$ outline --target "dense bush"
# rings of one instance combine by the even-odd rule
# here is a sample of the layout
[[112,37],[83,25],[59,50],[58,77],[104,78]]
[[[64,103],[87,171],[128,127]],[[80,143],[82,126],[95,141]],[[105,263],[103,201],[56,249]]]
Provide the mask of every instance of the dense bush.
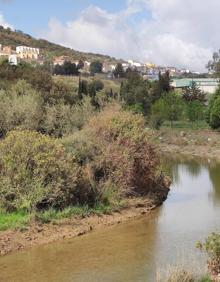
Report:
[[45,103],[52,104],[57,104],[61,102],[62,103],[68,104],[72,105],[78,102],[77,93],[77,89],[74,89],[72,86],[65,82],[65,80],[60,79],[58,80],[53,81],[52,87],[49,92],[46,93],[42,93],[42,98],[43,98]]
[[103,64],[98,60],[94,61],[90,64],[90,71],[92,75],[93,73],[93,75],[97,73],[102,73],[103,68]]
[[0,142],[0,196],[1,200],[0,204],[2,208],[8,211],[26,209],[24,210],[43,209],[50,207],[60,208],[72,204],[77,204],[80,199],[77,190],[80,185],[80,169],[73,157],[66,153],[63,146],[57,141],[48,137],[35,132],[27,131],[11,131],[4,140]]
[[65,61],[63,65],[56,65],[54,68],[53,73],[57,75],[77,75],[79,74],[79,70],[76,64],[74,63],[68,62],[70,61]]
[[179,120],[183,116],[184,108],[184,104],[179,94],[173,91],[172,91],[168,93],[164,93],[162,97],[155,102],[152,106],[151,110],[152,116],[152,124],[154,124],[156,128],[157,128],[161,125],[163,121],[167,121],[166,120],[171,122]]
[[95,115],[95,109],[91,104],[89,98],[85,98],[81,103],[72,106],[65,104],[61,102],[55,105],[51,105],[47,104],[44,109],[45,111],[43,120],[41,126],[41,131],[47,134],[57,137],[62,137],[66,135],[74,133],[76,131],[81,129],[91,116]]
[[138,73],[132,72],[128,77],[128,78],[125,82],[121,84],[120,96],[125,105],[127,109],[134,109],[134,107],[138,107],[140,111],[146,115],[149,114],[151,103],[151,97],[150,86],[149,82],[143,80],[143,79]]
[[210,100],[209,102],[209,106],[207,112],[207,121],[210,126],[214,129],[216,129],[220,128],[220,87],[215,94]]
[[52,78],[50,72],[47,71],[44,67],[40,66],[34,66],[30,64],[24,63],[19,64],[16,66],[10,65],[6,59],[5,61],[1,62],[0,65],[0,80],[4,81],[8,81],[8,83],[13,83],[20,79],[24,79],[25,80],[32,85],[33,88],[38,91],[46,92],[50,91],[50,90],[52,86]]
[[220,274],[220,234],[214,233],[210,234],[204,243],[199,242],[197,243],[197,247],[203,250],[207,253],[209,257],[208,264],[208,268],[211,274],[216,276]]
[[1,136],[9,131],[18,127],[24,129],[37,130],[39,125],[42,118],[42,100],[40,96],[36,91],[32,89],[31,85],[30,85],[23,80],[19,80],[17,83],[12,86],[10,90],[6,91],[2,90],[0,92],[0,130]]
[[84,165],[89,173],[90,178],[95,184],[101,195],[106,191],[107,187],[111,187],[115,193],[117,191],[117,196],[140,195],[147,195],[149,192],[154,191],[162,185],[163,179],[158,176],[158,161],[155,150],[149,143],[149,134],[145,127],[145,121],[141,115],[135,115],[129,112],[125,112],[111,108],[101,112],[98,116],[91,119],[88,124],[80,134],[71,137],[66,140],[65,144],[70,151],[74,152],[79,163]]
[[197,100],[192,101],[186,102],[186,111],[188,119],[192,122],[204,120],[205,118],[205,107],[203,103]]

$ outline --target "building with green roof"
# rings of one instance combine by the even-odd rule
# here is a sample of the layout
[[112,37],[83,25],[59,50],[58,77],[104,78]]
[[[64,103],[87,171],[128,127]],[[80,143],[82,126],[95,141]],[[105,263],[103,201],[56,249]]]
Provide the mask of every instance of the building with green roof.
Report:
[[171,83],[171,86],[178,89],[183,89],[189,87],[191,87],[193,83],[197,83],[195,84],[202,90],[207,93],[213,94],[216,90],[219,85],[219,81],[218,79],[210,78],[198,78],[194,79],[190,78],[186,78],[182,79],[173,79]]

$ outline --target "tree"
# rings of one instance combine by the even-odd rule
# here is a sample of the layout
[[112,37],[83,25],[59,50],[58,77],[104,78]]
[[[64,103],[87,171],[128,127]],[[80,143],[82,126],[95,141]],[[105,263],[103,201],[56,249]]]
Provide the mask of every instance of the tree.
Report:
[[79,60],[78,64],[77,65],[77,69],[79,70],[84,68],[84,64],[83,60]]
[[161,96],[171,91],[170,82],[170,76],[168,71],[164,74],[159,73],[159,79],[158,81],[154,83],[152,93],[152,101],[154,102],[159,99],[161,98]]
[[201,90],[197,84],[193,81],[191,86],[184,89],[182,97],[185,102],[199,101],[200,102],[204,104],[207,101],[205,92]]
[[171,122],[171,127],[173,122],[174,121],[179,120],[181,117],[183,113],[183,109],[184,107],[183,102],[179,94],[174,91],[165,94],[158,100],[153,104],[152,109],[152,115],[153,117],[159,119],[157,120],[163,121],[167,120]]
[[79,70],[75,63],[70,63],[72,62],[65,61],[63,65],[56,65],[54,69],[54,72],[53,73],[57,75],[79,75]]
[[209,61],[207,65],[208,66],[206,66],[209,71],[214,73],[215,76],[219,78],[220,76],[220,49],[218,52],[214,52],[213,55],[213,56],[212,60]]
[[64,62],[64,65],[63,66],[65,75],[78,75],[79,73],[75,63],[68,62]]
[[151,102],[149,88],[149,84],[148,82],[143,80],[143,79],[139,74],[135,72],[130,72],[129,77],[125,82],[121,84],[121,88],[120,93],[122,101],[124,101],[126,107],[130,109],[134,109],[134,110],[138,108],[139,113],[140,111],[146,115],[148,114],[150,110]]
[[82,100],[83,99],[82,92],[83,94],[82,89],[82,85],[81,76],[79,76],[78,90],[78,96],[79,100]]
[[209,124],[213,129],[217,129],[220,128],[220,96],[218,96],[214,98],[210,101],[210,103],[207,115],[207,121]]
[[123,67],[121,63],[118,63],[116,66],[116,67],[113,73],[115,74],[113,75],[117,78],[121,78],[125,77],[125,73]]
[[190,101],[186,103],[186,108],[187,116],[189,120],[189,121],[194,122],[200,120],[204,120],[205,107],[203,103],[197,100],[193,100],[195,101]]
[[81,86],[82,92],[83,94],[88,95],[88,81],[86,80],[82,80],[81,82]]
[[100,61],[96,60],[98,61],[93,61],[90,65],[90,71],[92,75],[93,73],[93,75],[97,73],[102,73],[103,65]]

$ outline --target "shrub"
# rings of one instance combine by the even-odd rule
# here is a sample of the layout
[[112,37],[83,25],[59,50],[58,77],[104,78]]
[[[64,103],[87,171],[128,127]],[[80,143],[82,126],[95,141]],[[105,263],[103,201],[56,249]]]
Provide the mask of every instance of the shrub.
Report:
[[45,209],[49,207],[62,208],[71,204],[75,204],[80,201],[76,187],[80,185],[80,170],[73,157],[66,153],[63,146],[56,140],[38,133],[29,131],[11,131],[0,144],[0,199],[1,197],[0,206],[7,211],[20,210]]
[[207,121],[209,124],[213,129],[217,129],[220,128],[220,96],[215,97],[215,96],[210,100],[209,107],[207,115]]
[[66,135],[71,134],[80,129],[81,129],[91,116],[95,114],[95,110],[90,102],[90,98],[85,97],[81,103],[72,106],[61,102],[57,104],[53,105],[46,104],[45,108],[45,112],[43,121],[41,127],[41,129],[43,132],[56,137],[62,137]]
[[157,117],[158,120],[161,120],[161,122],[166,120],[172,122],[180,119],[183,114],[184,105],[180,96],[175,92],[173,91],[168,93],[164,93],[163,96],[152,105],[151,112],[153,117]]
[[199,101],[188,101],[190,102],[186,102],[186,106],[187,116],[189,120],[189,121],[193,122],[206,119],[205,118],[205,107],[203,103]]
[[[158,176],[158,166],[159,162],[155,150],[153,146],[149,144],[149,133],[145,128],[145,123],[144,118],[140,115],[122,111],[119,109],[107,108],[96,117],[92,118],[80,134],[72,136],[69,140],[66,140],[65,144],[69,150],[73,152],[79,164],[83,165],[86,173],[91,184],[98,192],[100,196],[100,201],[103,201],[104,193],[114,195],[116,199],[123,196],[136,195],[146,195],[151,192],[162,186],[163,178]],[[110,186],[110,192],[108,189]]]
[[43,97],[45,103],[54,104],[63,103],[72,105],[76,103],[78,101],[77,96],[77,89],[73,89],[75,88],[73,86],[68,84],[68,81],[58,79],[54,81],[53,82],[52,87],[50,91],[51,92],[43,93],[42,97]]
[[11,89],[7,92],[2,90],[0,94],[0,110],[1,108],[0,115],[1,116],[0,127],[1,135],[3,135],[9,131],[14,129],[17,127],[24,129],[36,130],[39,126],[39,124],[42,118],[42,100],[37,92],[31,88],[31,86],[23,80],[21,80],[14,84]]
[[120,95],[122,100],[127,108],[131,107],[134,105],[139,105],[139,109],[142,109],[142,113],[146,114],[145,115],[149,114],[150,106],[151,106],[150,87],[149,82],[144,80],[138,73],[134,72],[129,75],[127,80],[123,83],[121,84]]
[[209,270],[212,275],[219,275],[220,273],[220,234],[214,233],[212,233],[205,241],[204,243],[199,242],[197,243],[197,247],[205,251],[208,255],[209,256],[208,267]]

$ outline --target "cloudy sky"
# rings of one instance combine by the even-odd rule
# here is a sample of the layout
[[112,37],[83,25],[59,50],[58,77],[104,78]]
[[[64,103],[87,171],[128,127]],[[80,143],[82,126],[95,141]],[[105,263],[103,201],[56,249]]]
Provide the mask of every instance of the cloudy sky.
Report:
[[174,66],[202,71],[207,62],[212,57],[212,51],[220,49],[219,22],[220,0],[120,0],[37,0],[33,1],[27,0],[0,0],[0,24],[18,29],[37,37],[44,38],[80,51],[86,51],[111,55],[118,58],[139,60],[164,65]]

